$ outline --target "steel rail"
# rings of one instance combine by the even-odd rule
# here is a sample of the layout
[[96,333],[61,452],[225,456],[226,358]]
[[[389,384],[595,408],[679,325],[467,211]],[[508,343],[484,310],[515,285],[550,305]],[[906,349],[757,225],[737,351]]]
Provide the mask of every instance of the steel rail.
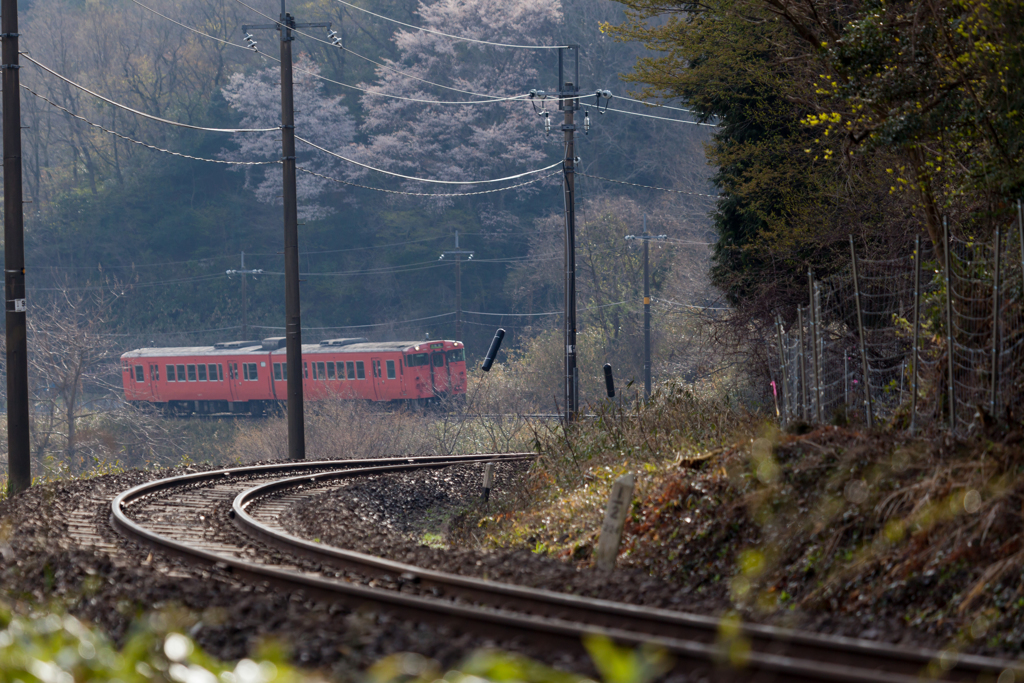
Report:
[[[741,670],[724,665],[724,649],[713,642],[720,624],[718,619],[555,593],[438,572],[336,548],[327,548],[274,531],[256,521],[245,510],[259,495],[332,479],[500,460],[521,460],[528,455],[515,454],[507,456],[483,455],[289,463],[219,470],[174,477],[140,485],[118,495],[112,503],[111,523],[121,534],[191,562],[215,567],[237,578],[340,603],[355,609],[371,604],[410,619],[438,622],[494,637],[525,639],[546,649],[555,645],[582,655],[581,638],[595,632],[629,645],[654,644],[674,655],[676,673],[702,673],[716,680],[735,680],[738,675],[758,674],[758,680],[911,683],[930,671],[950,680],[976,680],[979,674],[996,675],[1015,663],[961,654],[952,666],[937,667],[939,662],[951,663],[938,652],[897,647],[849,638],[835,638],[756,625],[745,626],[742,635],[757,647],[744,656]],[[235,497],[231,512],[236,524],[271,546],[330,565],[343,565],[379,575],[390,573],[459,597],[490,605],[469,605],[381,588],[376,588],[249,561],[199,548],[145,528],[124,514],[132,505],[155,493],[180,486],[191,487],[229,477],[277,474],[304,470],[307,474],[252,487]],[[893,671],[891,665],[909,652],[911,664]],[[816,650],[816,659],[797,658],[796,651],[804,658]],[[523,614],[523,607],[538,614]]]
[[[351,470],[282,479],[248,488],[234,498],[230,514],[238,529],[268,545],[311,560],[379,576],[402,576],[422,586],[501,609],[509,609],[605,627],[711,643],[720,638],[721,618],[605,600],[493,581],[428,569],[359,552],[312,542],[266,524],[248,512],[247,508],[259,500],[296,487],[360,475],[361,471]],[[739,633],[755,650],[857,667],[867,659],[876,670],[914,676],[944,660],[942,653],[922,648],[900,646],[853,638],[820,634],[755,624],[744,624]],[[1022,663],[961,654],[951,668],[942,669],[944,681],[976,681],[980,675],[995,674]]]

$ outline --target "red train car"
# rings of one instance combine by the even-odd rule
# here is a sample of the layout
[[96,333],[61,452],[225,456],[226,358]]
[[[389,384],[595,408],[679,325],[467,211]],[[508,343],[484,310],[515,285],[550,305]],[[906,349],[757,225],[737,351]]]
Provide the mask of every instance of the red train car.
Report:
[[[257,415],[283,408],[287,393],[287,378],[285,337],[276,337],[257,341],[234,341],[199,347],[135,349],[121,355],[122,375],[126,401],[146,403],[175,415],[238,413]],[[466,367],[464,345],[459,341],[371,342],[363,338],[327,339],[315,345],[302,345],[303,396],[311,400],[334,397],[343,399],[402,403],[423,406],[447,397],[464,396],[466,391]]]

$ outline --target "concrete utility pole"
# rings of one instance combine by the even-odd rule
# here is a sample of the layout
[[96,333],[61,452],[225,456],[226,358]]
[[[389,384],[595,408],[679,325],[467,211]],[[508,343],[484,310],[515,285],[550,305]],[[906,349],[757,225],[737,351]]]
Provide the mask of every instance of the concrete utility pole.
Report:
[[261,269],[257,269],[245,270],[244,250],[241,254],[241,270],[230,269],[225,272],[229,277],[233,275],[242,275],[242,331],[241,338],[247,341],[247,286],[246,275],[259,275],[265,272]]
[[8,496],[30,488],[31,480],[27,354],[27,313],[25,276],[20,103],[18,0],[0,0],[1,65],[3,146],[6,331],[7,412],[8,430]]
[[[576,344],[577,328],[575,258],[575,136],[574,112],[580,108],[579,94],[579,49],[578,44],[559,49],[559,94],[559,109],[564,111],[564,121],[562,128],[565,143],[564,176],[565,224],[565,312],[564,317],[565,339],[565,419],[568,424],[575,420],[578,409],[578,378]],[[567,62],[570,56],[573,60],[573,69],[570,73]]]
[[[276,24],[248,25],[241,27],[248,34],[249,29],[277,30],[280,35],[281,94],[282,106],[282,145],[286,314],[287,417],[288,429],[288,455],[290,460],[300,460],[305,458],[301,345],[301,335],[297,217],[296,162],[293,97],[292,51],[293,29],[300,28],[330,27],[330,23],[311,23],[297,24],[293,16],[287,13],[285,0],[281,0],[280,20]],[[245,38],[254,46],[251,34]]]
[[667,235],[652,235],[648,233],[646,214],[643,214],[643,232],[639,235],[626,235],[625,240],[641,240],[643,245],[644,295],[643,301],[644,307],[644,376],[645,398],[650,399],[652,387],[651,368],[651,329],[650,306],[651,305],[649,267],[649,243],[652,239],[661,241],[667,239]]
[[466,254],[471,261],[474,253],[472,250],[461,250],[459,246],[459,233],[455,230],[455,250],[447,251],[443,252],[440,258],[442,260],[447,256],[455,256],[456,284],[456,315],[455,340],[462,341],[462,308],[461,285],[461,257]]

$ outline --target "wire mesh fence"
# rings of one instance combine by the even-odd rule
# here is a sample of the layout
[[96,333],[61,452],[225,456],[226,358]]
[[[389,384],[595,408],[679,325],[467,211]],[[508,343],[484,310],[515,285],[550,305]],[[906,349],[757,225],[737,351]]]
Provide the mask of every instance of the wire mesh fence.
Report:
[[836,274],[818,280],[809,271],[806,303],[793,310],[777,311],[772,353],[780,411],[784,425],[797,420],[809,423],[861,421],[869,426],[886,423],[913,430],[929,427],[948,429],[965,438],[992,420],[1024,421],[1024,213],[1018,203],[1018,216],[1011,226],[1003,226],[987,242],[945,232],[942,254],[918,239],[912,252],[900,258],[873,261],[859,256],[851,236],[849,265]]

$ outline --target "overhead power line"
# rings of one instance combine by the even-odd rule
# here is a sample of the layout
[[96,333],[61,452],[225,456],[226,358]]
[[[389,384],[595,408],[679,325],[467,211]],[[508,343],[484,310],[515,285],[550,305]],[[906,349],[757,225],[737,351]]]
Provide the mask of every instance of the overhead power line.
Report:
[[348,158],[324,148],[299,136],[295,136],[297,140],[331,156],[366,169],[407,180],[427,183],[453,185],[473,185],[489,183],[505,182],[554,169],[564,163],[560,160],[548,166],[514,175],[501,178],[471,181],[455,181],[420,178],[383,170]]
[[[323,330],[350,329],[369,328],[403,324],[437,319],[455,315],[455,311],[441,314],[414,319],[371,324],[341,326],[319,327],[304,327],[305,330]],[[250,326],[256,329],[261,329],[282,330],[287,328],[282,327],[260,326]]]
[[581,103],[582,106],[603,113],[608,111],[647,118],[691,125],[710,127],[717,127],[717,124],[706,123],[653,115],[612,108],[607,106],[601,107],[589,104]]
[[280,164],[279,160],[265,161],[234,161],[213,159],[186,154],[169,150],[137,140],[95,123],[38,93],[21,83],[20,87],[43,101],[73,117],[91,126],[131,143],[156,151],[183,158],[205,162],[229,165],[246,165],[250,166],[261,165]]
[[577,175],[600,180],[608,182],[637,187],[693,196],[713,198],[717,198],[719,196],[700,193],[689,192],[654,186],[634,183],[606,178],[592,175],[577,171]]
[[296,167],[298,171],[333,182],[359,188],[393,194],[422,197],[456,197],[473,196],[506,191],[526,186],[562,172],[557,170],[549,176],[543,176],[531,179],[527,181],[506,187],[471,192],[457,193],[419,193],[372,187],[343,180],[325,175],[299,167]]
[[402,22],[357,6],[341,0],[336,0],[341,4],[345,6],[365,13],[386,21],[390,22],[415,30],[445,37],[461,41],[506,48],[525,49],[557,49],[567,47],[563,45],[554,46],[536,45],[526,45],[508,44],[464,37],[446,33],[432,29],[417,26]]
[[263,133],[277,131],[281,127],[263,128],[216,128],[191,125],[158,117],[135,109],[110,99],[93,91],[57,72],[28,55],[23,53],[24,58],[38,67],[74,87],[86,93],[111,105],[145,118],[169,125],[208,132],[227,133]]

